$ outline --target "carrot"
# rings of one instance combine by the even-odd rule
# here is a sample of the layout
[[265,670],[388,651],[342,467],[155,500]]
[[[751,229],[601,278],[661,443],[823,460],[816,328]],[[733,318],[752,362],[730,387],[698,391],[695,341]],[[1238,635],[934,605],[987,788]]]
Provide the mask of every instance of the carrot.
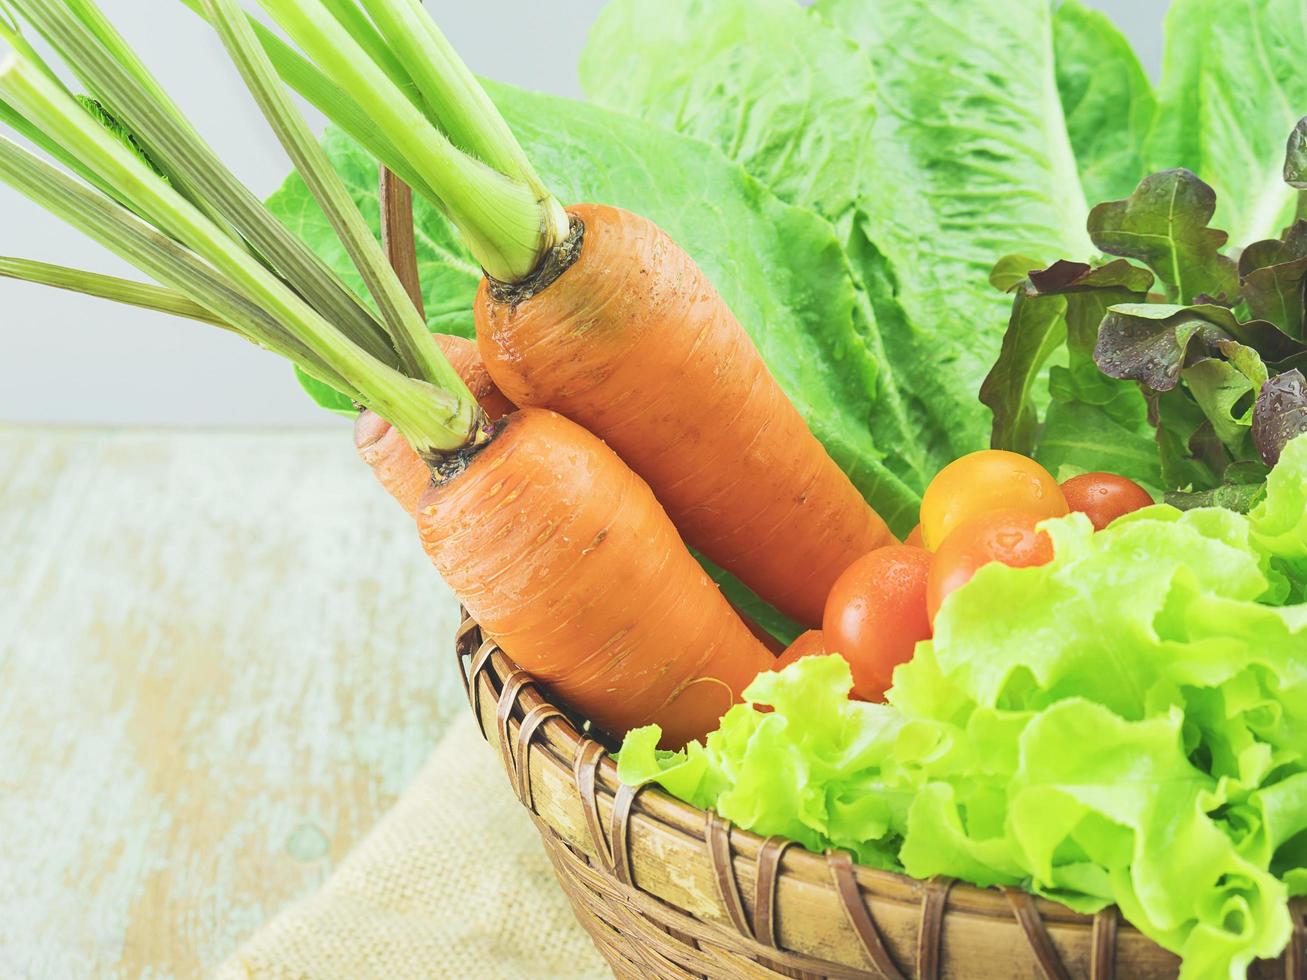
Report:
[[[408,513],[415,514],[419,499],[431,482],[431,471],[409,444],[388,422],[371,412],[362,412],[356,422],[355,429],[356,448],[364,462],[369,465],[380,483]],[[771,653],[780,654],[785,648],[783,644],[736,605],[730,602],[731,607],[753,636]],[[447,353],[452,363],[457,366],[458,361]]]
[[[688,551],[648,484],[594,434],[553,412],[529,407],[492,422],[436,342],[350,194],[282,84],[237,0],[206,0],[205,10],[375,302],[369,308],[279,224],[212,153],[111,26],[97,22],[95,31],[66,4],[33,4],[28,14],[80,81],[136,123],[156,159],[133,150],[135,133],[110,134],[75,101],[55,70],[18,36],[12,19],[0,17],[0,96],[6,111],[87,181],[79,181],[13,141],[0,138],[0,178],[204,310],[208,319],[292,360],[309,376],[385,419],[433,474],[417,505],[417,522],[425,548],[456,594],[506,652],[561,699],[616,736],[645,723],[659,723],[669,747],[706,734],[754,676],[774,662]],[[315,0],[269,0],[266,7],[342,78],[331,97],[339,105],[358,96],[419,163],[394,172],[440,190],[443,209],[473,243],[484,268],[508,278],[531,269],[567,229],[567,217],[504,131],[467,132],[467,120],[483,110],[473,76],[446,78],[408,47],[403,68],[432,68],[413,92],[389,91],[385,76]],[[390,39],[425,38],[420,5],[378,0],[368,8]],[[388,432],[369,421],[358,439],[369,449],[378,448]],[[436,117],[459,134],[458,146],[432,126]],[[117,57],[86,57],[100,43],[110,44]],[[417,495],[414,480],[405,475],[402,496]],[[117,286],[100,292],[143,296]]]
[[807,656],[816,655],[822,655],[826,653],[822,631],[818,630],[810,630],[797,637],[793,642],[777,659],[774,665],[774,670],[780,670]]
[[486,368],[507,397],[517,404],[548,407],[580,423],[610,444],[652,487],[686,540],[786,614],[808,625],[819,625],[827,594],[836,577],[857,558],[895,539],[817,440],[770,373],[752,341],[690,257],[651,221],[612,206],[580,205],[567,210],[584,228],[578,257],[551,283],[521,301],[483,281],[476,303],[477,340]]
[[567,209],[547,187],[476,78],[419,6],[397,0],[369,0],[373,26],[364,37],[332,15],[323,0],[264,0],[263,6],[299,50],[269,44],[268,56],[288,81],[371,150],[386,168],[445,213],[485,273],[476,307],[478,343],[489,374],[513,403],[557,410],[608,442],[651,486],[686,539],[772,604],[810,626],[820,622],[826,591],[848,564],[894,538],[809,430],[770,373],[750,339],[693,261],[650,221],[612,207],[590,204]]
[[684,546],[673,525],[647,485],[596,437],[554,412],[526,408],[507,417],[494,438],[459,475],[427,488],[418,506],[418,525],[425,549],[444,578],[479,623],[517,663],[561,699],[614,735],[651,722],[663,726],[663,744],[672,748],[707,734],[754,676],[773,665],[773,656],[753,637]]

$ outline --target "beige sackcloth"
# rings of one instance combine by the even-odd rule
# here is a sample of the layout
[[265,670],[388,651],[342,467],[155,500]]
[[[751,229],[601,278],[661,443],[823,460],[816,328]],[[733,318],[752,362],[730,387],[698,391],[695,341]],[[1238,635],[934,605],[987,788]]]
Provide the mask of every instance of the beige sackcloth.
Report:
[[412,786],[315,894],[283,911],[218,968],[218,980],[416,980],[420,978],[466,978],[470,980],[586,980],[612,977],[577,922],[555,879],[536,831],[510,789],[501,766],[468,714],[454,723]]

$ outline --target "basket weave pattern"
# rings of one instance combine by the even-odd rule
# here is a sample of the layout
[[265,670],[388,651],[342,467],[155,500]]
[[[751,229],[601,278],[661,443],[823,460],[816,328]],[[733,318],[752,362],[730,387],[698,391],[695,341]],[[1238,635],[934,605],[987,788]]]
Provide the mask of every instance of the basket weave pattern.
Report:
[[[651,788],[635,790],[618,782],[608,746],[582,733],[575,719],[550,701],[466,613],[455,641],[469,702],[488,741],[497,746],[514,792],[528,810],[574,912],[618,977],[699,978],[885,978],[894,979],[1011,978],[1159,980],[1176,977],[1179,961],[1108,911],[1086,917],[1015,889],[984,890],[942,879],[925,882],[857,866],[841,851],[818,856],[782,838],[763,839]],[[1256,963],[1249,975],[1262,980],[1307,980],[1307,903],[1294,902],[1295,935],[1289,950],[1278,961]]]

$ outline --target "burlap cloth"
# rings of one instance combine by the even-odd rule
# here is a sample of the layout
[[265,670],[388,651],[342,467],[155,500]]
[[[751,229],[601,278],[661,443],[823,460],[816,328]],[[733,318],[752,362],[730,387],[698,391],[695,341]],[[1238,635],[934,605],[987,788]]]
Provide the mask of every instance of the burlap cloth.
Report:
[[284,910],[218,969],[218,980],[341,980],[455,978],[497,980],[611,977],[593,946],[580,928],[554,878],[534,828],[510,790],[503,771],[469,716],[464,715],[452,727],[412,786],[315,895]]

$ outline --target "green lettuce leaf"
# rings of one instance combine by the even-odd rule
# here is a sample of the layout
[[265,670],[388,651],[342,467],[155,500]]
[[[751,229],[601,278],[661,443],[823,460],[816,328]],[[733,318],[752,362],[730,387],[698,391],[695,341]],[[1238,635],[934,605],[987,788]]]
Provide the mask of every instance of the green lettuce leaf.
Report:
[[1148,172],[1143,146],[1156,116],[1156,99],[1150,82],[1128,41],[1105,15],[1075,0],[1064,0],[1053,14],[1053,36],[1056,80],[1081,181],[1088,201],[1098,201],[1125,198]]
[[[1053,397],[1068,401],[1084,400],[1093,403],[1097,399],[1069,391],[1086,374],[1103,314],[1111,305],[1142,300],[1153,280],[1152,273],[1119,259],[1098,267],[1061,260],[1046,269],[1034,269],[1012,288],[1017,295],[999,357],[980,388],[980,400],[994,412],[991,447],[1033,455],[1039,435],[1035,387],[1045,365],[1065,345],[1069,351],[1069,366],[1054,368],[1050,378]],[[1019,257],[1008,256],[997,264],[990,277],[991,283],[1009,281]],[[1101,388],[1091,371],[1088,376]]]
[[1088,913],[1114,903],[1135,927],[1182,957],[1184,979],[1244,976],[1253,959],[1277,957],[1292,934],[1286,899],[1307,887],[1307,610],[1286,582],[1307,568],[1307,436],[1290,443],[1260,505],[1247,517],[1222,509],[1147,508],[1096,534],[1082,514],[1045,523],[1056,553],[1050,564],[1025,570],[990,564],[943,603],[932,640],[919,644],[913,659],[896,670],[887,706],[851,702],[849,666],[838,656],[804,659],[780,672],[761,675],[705,742],[678,753],[658,753],[656,728],[631,734],[620,755],[619,776],[632,784],[655,782],[758,833],[788,835],[810,848],[844,847],[866,862],[924,877],[943,873],[982,885],[1019,885]]
[[1307,74],[1301,70],[1303,51],[1307,50],[1307,2],[1303,0],[1173,0],[1167,14],[1164,67],[1159,88],[1158,124],[1149,140],[1150,170],[1184,167],[1200,175],[1215,189],[1219,204],[1214,220],[1238,245],[1273,237],[1293,219],[1296,194],[1284,181],[1285,139],[1307,108]]
[[[545,180],[563,201],[590,201],[623,206],[657,221],[699,262],[758,346],[783,388],[833,457],[890,524],[904,532],[914,521],[919,494],[886,465],[887,455],[910,443],[910,434],[885,407],[884,393],[891,384],[872,326],[858,315],[858,294],[847,260],[829,224],[810,212],[785,204],[708,145],[593,106],[492,84],[488,88]],[[415,206],[418,254],[430,327],[470,337],[473,330],[472,306],[480,273],[447,221],[421,200]],[[303,182],[293,175],[268,205],[361,293],[362,285]],[[327,151],[374,228],[378,222],[377,164],[353,142],[334,129],[326,138]]]

